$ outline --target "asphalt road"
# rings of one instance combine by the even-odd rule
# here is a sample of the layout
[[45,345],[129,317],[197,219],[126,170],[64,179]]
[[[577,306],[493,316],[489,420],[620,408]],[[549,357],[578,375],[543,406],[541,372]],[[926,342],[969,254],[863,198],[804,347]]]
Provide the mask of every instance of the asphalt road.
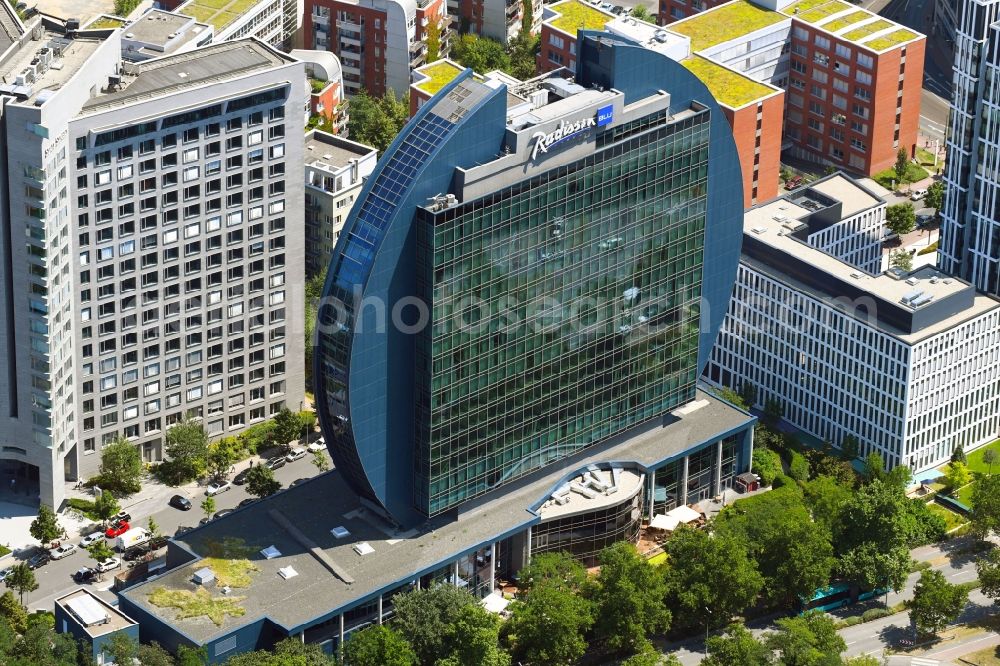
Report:
[[[901,639],[911,637],[908,613],[900,613],[889,617],[843,629],[838,632],[846,640],[848,657],[866,654],[880,655],[885,651],[892,653],[892,647]],[[916,549],[911,553],[914,560],[931,562],[931,568],[942,571],[951,583],[969,582],[975,578],[975,554],[955,554],[966,542],[957,540],[940,546],[929,546]],[[705,656],[703,639],[699,637],[685,642],[663,646],[664,652],[676,655],[684,666],[697,666]],[[978,590],[974,590],[965,611],[959,619],[960,623],[972,622],[985,616],[996,610],[991,605],[991,601]],[[919,577],[919,573],[910,575],[902,592],[888,594],[888,604],[893,605],[912,597],[914,587]],[[865,608],[881,606],[882,597],[877,604],[857,605],[837,611],[833,614],[840,617],[861,614]],[[771,619],[748,624],[751,631],[758,635],[775,629]],[[985,634],[977,634],[948,645],[948,651],[965,643],[971,643],[983,638]]]
[[[25,596],[25,602],[30,610],[52,610],[54,599],[78,587],[72,580],[72,574],[84,566],[93,566],[94,562],[86,551],[79,548],[76,552],[60,560],[53,561],[35,571],[39,589]],[[129,508],[133,526],[145,526],[151,514],[163,535],[172,536],[180,526],[196,527],[204,515],[199,506],[204,498],[204,487],[190,490],[179,490],[173,494],[180,494],[189,498],[194,506],[190,511],[182,511],[166,505],[169,494],[161,501],[155,499],[156,505],[147,507],[142,504]],[[285,489],[298,479],[314,477],[319,472],[313,463],[312,453],[275,471],[275,476]],[[215,496],[216,512],[234,508],[242,501],[250,497],[243,486],[234,486],[230,490]],[[104,574],[104,580],[87,585],[91,590],[110,600],[114,597],[109,591],[114,573]],[[80,538],[70,538],[69,542],[78,543]]]

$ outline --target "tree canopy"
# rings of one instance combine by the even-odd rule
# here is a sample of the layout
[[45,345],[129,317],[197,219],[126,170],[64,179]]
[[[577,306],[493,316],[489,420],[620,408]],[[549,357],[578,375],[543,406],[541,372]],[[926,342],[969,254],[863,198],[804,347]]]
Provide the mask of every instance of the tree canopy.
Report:
[[201,423],[191,419],[186,419],[170,427],[166,434],[165,452],[168,458],[171,470],[178,482],[182,483],[196,478],[205,470],[205,464],[208,453],[208,438]]
[[599,555],[600,571],[597,577],[594,598],[596,616],[595,633],[612,650],[634,653],[641,652],[649,646],[648,635],[665,631],[671,623],[671,612],[665,607],[666,585],[661,574],[629,542],[618,542],[603,550]]
[[901,236],[909,233],[914,230],[916,221],[914,206],[909,202],[900,203],[888,206],[886,210],[886,226],[892,232]]
[[409,119],[409,105],[408,96],[401,99],[397,98],[394,91],[390,89],[381,99],[373,97],[363,90],[350,99],[350,114],[347,126],[350,139],[376,148],[380,154],[384,152]]
[[841,664],[840,655],[847,647],[845,641],[837,632],[833,618],[823,613],[813,611],[800,616],[778,619],[776,623],[778,631],[767,636],[767,646],[778,652],[781,666],[832,666]]
[[943,181],[936,181],[927,188],[927,192],[924,198],[924,203],[926,207],[934,209],[936,214],[944,205],[945,187]]
[[709,637],[706,643],[706,649],[708,656],[701,662],[701,666],[770,666],[774,663],[772,650],[766,645],[751,634],[743,624],[735,623],[730,625],[723,634]]
[[272,470],[263,464],[260,464],[250,469],[246,478],[246,488],[248,493],[256,497],[261,498],[276,494],[281,488],[281,483],[276,479]]
[[46,546],[63,534],[63,529],[59,524],[55,514],[48,505],[40,504],[37,516],[32,522],[29,527],[29,532],[31,536]]
[[467,590],[445,584],[438,584],[428,589],[416,590],[399,594],[392,599],[395,615],[393,622],[394,627],[413,649],[419,662],[423,664],[433,664],[438,660],[451,655],[454,650],[450,638],[454,636],[453,627],[462,615],[461,611],[468,606],[477,605],[477,601]]
[[983,539],[992,532],[1000,531],[1000,475],[985,475],[980,477],[974,486],[971,498],[971,524],[973,533]]
[[384,625],[374,625],[352,635],[345,647],[345,662],[351,666],[412,666],[416,664],[416,655],[405,639],[392,629]]
[[99,482],[102,488],[114,491],[122,495],[137,493],[140,489],[144,467],[137,446],[120,436],[112,442],[103,446],[101,451],[100,478]]
[[911,621],[919,634],[934,634],[940,632],[949,624],[955,621],[967,602],[969,593],[966,587],[949,583],[941,571],[929,569],[922,571],[914,590],[914,595],[909,605]]
[[901,588],[909,571],[910,558],[908,549],[915,527],[908,501],[901,487],[876,478],[860,488],[845,504],[836,527],[834,543],[841,557],[840,570],[845,577],[868,590],[884,586],[897,590]]

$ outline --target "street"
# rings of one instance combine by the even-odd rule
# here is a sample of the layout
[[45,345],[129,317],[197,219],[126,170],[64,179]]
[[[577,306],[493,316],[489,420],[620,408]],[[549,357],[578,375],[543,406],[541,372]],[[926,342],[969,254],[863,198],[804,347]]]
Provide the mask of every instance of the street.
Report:
[[[866,654],[880,655],[885,651],[888,655],[899,639],[911,637],[908,613],[900,613],[888,617],[838,630],[847,644],[847,656]],[[924,546],[910,553],[915,560],[929,562],[932,569],[942,571],[950,583],[962,583],[974,580],[976,555],[959,553],[968,542],[962,538],[939,545]],[[938,652],[948,651],[949,656],[935,657],[939,659],[951,658],[951,651],[957,651],[959,655],[977,648],[986,636],[997,636],[991,632],[985,635],[981,632],[967,634],[956,641],[913,652],[929,658]],[[684,666],[697,666],[705,656],[703,638],[696,638],[684,642],[659,646],[664,652],[676,655]],[[969,602],[958,622],[965,623],[980,620],[995,611],[991,601],[977,589],[970,594]],[[912,597],[914,587],[920,575],[916,573],[910,575],[903,590],[887,595],[890,607]],[[860,614],[868,608],[881,607],[886,597],[881,597],[877,603],[870,602],[840,609],[832,614],[840,619]],[[748,623],[748,627],[757,635],[774,630],[773,617],[760,621]],[[904,661],[889,664],[910,664],[908,656]],[[944,636],[953,633],[946,629]]]
[[[133,505],[123,502],[132,517],[131,526],[146,526],[151,514],[163,535],[172,536],[180,526],[195,527],[204,516],[200,506],[204,498],[204,488],[190,484],[183,488],[173,489],[165,495],[161,494]],[[25,604],[32,610],[52,610],[54,599],[77,587],[72,580],[72,574],[80,568],[94,566],[94,561],[85,550],[79,548],[76,552],[60,560],[53,561],[35,571],[39,589],[25,595]],[[309,454],[298,460],[287,464],[274,472],[276,479],[286,488],[298,479],[311,478],[319,473],[313,462],[313,455]],[[242,501],[250,497],[245,486],[234,485],[230,490],[215,496],[216,512],[234,508]],[[90,584],[88,588],[110,601],[114,599],[114,595],[109,591],[115,571],[104,575],[104,580]],[[167,505],[167,501],[175,493],[189,498],[194,506],[190,511],[182,511]],[[72,535],[68,542],[79,543],[80,536]],[[243,469],[248,465],[245,460],[237,469]]]

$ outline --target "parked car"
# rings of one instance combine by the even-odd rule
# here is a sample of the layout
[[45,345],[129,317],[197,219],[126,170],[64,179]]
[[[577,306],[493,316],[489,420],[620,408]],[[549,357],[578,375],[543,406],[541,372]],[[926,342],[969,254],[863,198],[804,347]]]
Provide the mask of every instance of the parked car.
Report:
[[77,548],[76,544],[69,543],[60,545],[49,551],[52,560],[58,560],[68,556],[76,552]]
[[126,521],[119,521],[112,524],[112,526],[107,529],[105,533],[106,538],[116,538],[129,530],[131,525]]
[[226,509],[219,511],[214,514],[213,518],[216,519],[226,516],[235,511],[235,509]]
[[323,437],[319,437],[319,438],[312,442],[308,444],[306,448],[311,452],[321,451],[326,449],[325,439]]
[[112,522],[131,522],[132,518],[128,512],[124,511],[121,511],[113,517],[111,519]]
[[910,198],[913,201],[919,201],[925,198],[927,191],[926,189],[919,189],[911,191]]
[[251,468],[247,468],[242,471],[236,475],[232,481],[233,484],[240,486],[246,484],[246,479],[249,473]]
[[78,570],[71,575],[75,583],[80,584],[91,583],[96,577],[96,572],[93,568],[85,567]]
[[800,186],[803,181],[803,177],[800,175],[796,175],[789,179],[785,183],[785,190],[792,190]]
[[185,511],[189,510],[193,507],[191,501],[185,497],[179,495],[175,495],[170,498],[169,502],[169,506]]
[[219,481],[209,484],[206,488],[205,495],[213,496],[229,490],[232,488],[232,484],[227,481]]
[[269,459],[264,463],[267,467],[273,471],[278,469],[282,467],[286,464],[287,460],[284,456],[277,456]]
[[100,572],[107,572],[120,566],[121,562],[118,558],[112,557],[97,563],[96,570]]
[[141,558],[151,551],[147,543],[143,543],[126,549],[122,554],[122,558],[127,562],[134,561]]
[[104,538],[104,534],[98,531],[97,532],[93,532],[83,537],[80,542],[80,546],[83,548],[86,548],[96,542]]
[[290,451],[284,458],[289,462],[293,462],[297,460],[302,458],[307,455],[307,449],[300,447],[293,447]]
[[242,501],[239,503],[237,508],[241,508],[253,503],[256,501],[256,498],[247,498]]
[[37,569],[47,564],[51,559],[49,551],[40,551],[28,560],[27,563],[30,569]]
[[14,567],[8,567],[0,571],[0,582],[4,582],[11,573]]

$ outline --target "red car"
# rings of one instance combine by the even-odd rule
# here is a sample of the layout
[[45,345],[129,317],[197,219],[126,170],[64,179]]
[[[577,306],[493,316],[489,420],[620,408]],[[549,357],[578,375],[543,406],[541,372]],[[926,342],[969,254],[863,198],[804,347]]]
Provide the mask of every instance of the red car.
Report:
[[105,535],[108,538],[113,538],[119,536],[130,529],[130,524],[126,521],[118,521],[106,530]]

